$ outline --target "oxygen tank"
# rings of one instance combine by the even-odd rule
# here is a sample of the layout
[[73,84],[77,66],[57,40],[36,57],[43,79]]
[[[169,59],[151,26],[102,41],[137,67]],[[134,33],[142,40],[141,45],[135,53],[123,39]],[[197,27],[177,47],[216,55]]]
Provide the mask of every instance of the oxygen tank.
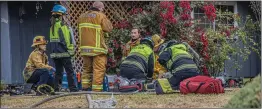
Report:
[[103,91],[108,92],[109,90],[109,86],[108,79],[107,75],[104,76],[103,87]]
[[68,89],[68,85],[67,76],[66,72],[63,72],[62,85],[63,90],[64,89]]

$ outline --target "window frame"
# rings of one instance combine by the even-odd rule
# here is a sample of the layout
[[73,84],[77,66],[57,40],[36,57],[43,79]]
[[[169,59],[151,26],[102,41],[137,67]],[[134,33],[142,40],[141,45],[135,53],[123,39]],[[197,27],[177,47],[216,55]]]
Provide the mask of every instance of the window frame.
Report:
[[[233,13],[236,14],[238,13],[237,1],[216,1],[213,3],[216,7],[216,5],[222,5],[233,6]],[[215,31],[216,27],[215,29],[216,23],[214,20],[212,23],[212,29],[214,29]],[[191,13],[191,17],[194,19],[195,18],[194,13],[195,15],[194,11],[194,7]],[[233,26],[236,27],[238,26],[237,21],[234,21],[234,22]]]

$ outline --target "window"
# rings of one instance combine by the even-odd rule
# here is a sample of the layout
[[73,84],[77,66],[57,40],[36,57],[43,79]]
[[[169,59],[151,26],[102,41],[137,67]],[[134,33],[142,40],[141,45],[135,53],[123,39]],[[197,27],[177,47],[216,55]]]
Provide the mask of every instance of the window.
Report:
[[216,19],[217,21],[212,22],[208,20],[204,13],[204,11],[202,9],[198,8],[193,9],[192,17],[195,19],[198,19],[197,25],[198,23],[200,27],[205,28],[211,28],[215,29],[219,27],[220,26],[236,26],[236,24],[233,19],[232,14],[237,13],[237,3],[233,1],[227,1],[225,2],[216,2],[214,3],[215,7],[220,15],[221,15],[225,17],[221,17],[217,16]]

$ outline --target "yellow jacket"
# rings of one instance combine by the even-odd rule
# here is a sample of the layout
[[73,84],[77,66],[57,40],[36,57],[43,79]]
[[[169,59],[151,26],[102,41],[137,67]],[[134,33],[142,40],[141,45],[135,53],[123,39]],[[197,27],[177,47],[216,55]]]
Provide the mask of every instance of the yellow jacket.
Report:
[[49,70],[52,68],[52,67],[48,65],[48,56],[44,53],[41,52],[37,49],[35,49],[30,55],[26,64],[26,66],[23,71],[23,76],[26,82],[28,80],[36,69],[41,69],[45,68]]
[[79,32],[80,42],[81,55],[94,56],[101,54],[107,54],[108,50],[106,49],[108,49],[105,42],[104,36],[104,32],[110,32],[113,28],[112,24],[108,19],[105,14],[101,12],[97,9],[95,8],[91,8],[90,10],[85,13],[81,14],[78,20],[78,28]]
[[155,61],[156,59],[155,64],[153,76],[153,79],[157,79],[159,75],[164,73],[167,72],[165,68],[161,65],[159,65],[161,64],[157,61],[159,57],[156,53],[155,56]]

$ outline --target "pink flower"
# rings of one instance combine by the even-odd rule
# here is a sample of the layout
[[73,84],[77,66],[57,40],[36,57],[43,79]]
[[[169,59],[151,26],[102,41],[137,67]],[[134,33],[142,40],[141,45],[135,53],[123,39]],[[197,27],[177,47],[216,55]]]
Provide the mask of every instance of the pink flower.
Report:
[[115,45],[116,50],[117,49],[119,48],[119,44],[117,42]]
[[188,27],[192,26],[192,22],[190,21],[191,22],[187,22],[183,25],[186,27]]
[[216,9],[213,4],[209,4],[211,5],[205,5],[203,8],[205,15],[207,16],[210,21],[214,21],[216,17],[216,12],[215,14],[216,10]]
[[169,19],[169,22],[173,23],[171,24],[176,24],[177,22],[178,21],[174,18],[170,18],[172,19]]
[[109,47],[108,52],[110,55],[113,51],[113,49],[111,48],[110,49]]
[[169,4],[169,2],[167,1],[161,1],[160,3],[160,7],[163,8],[167,8]]
[[190,11],[191,9],[190,2],[188,1],[180,1],[179,4],[180,7],[184,9],[184,11]]
[[228,30],[225,31],[227,37],[231,36],[230,35],[230,31]]
[[110,58],[109,57],[108,62],[113,62],[113,60],[114,59]]
[[191,19],[191,15],[187,14],[186,15],[185,13],[181,15],[180,18],[180,19],[184,20],[188,20]]

